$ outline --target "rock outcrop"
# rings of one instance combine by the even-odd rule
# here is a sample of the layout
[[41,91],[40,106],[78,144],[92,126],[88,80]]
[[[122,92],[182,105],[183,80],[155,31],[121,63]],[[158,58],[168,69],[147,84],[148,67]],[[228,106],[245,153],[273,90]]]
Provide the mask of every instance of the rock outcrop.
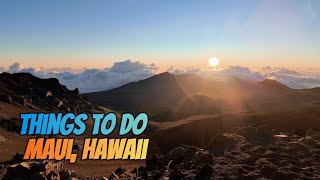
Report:
[[13,74],[5,73],[0,73],[0,101],[13,105],[24,106],[31,108],[36,109],[51,111],[58,111],[71,112],[78,113],[92,110],[93,106],[88,102],[83,99],[80,95],[78,88],[72,91],[67,89],[66,86],[60,84],[58,79],[53,78],[45,79],[41,79],[34,76],[29,73],[17,73]]

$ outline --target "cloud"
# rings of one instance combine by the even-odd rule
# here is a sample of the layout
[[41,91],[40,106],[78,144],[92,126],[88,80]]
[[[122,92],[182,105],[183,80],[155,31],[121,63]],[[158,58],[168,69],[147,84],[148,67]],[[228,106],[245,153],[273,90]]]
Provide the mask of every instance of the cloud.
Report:
[[[27,72],[41,78],[49,78],[54,77],[59,79],[60,83],[67,86],[67,88],[72,89],[78,88],[81,93],[103,91],[119,87],[130,82],[142,80],[154,75],[159,68],[154,64],[145,64],[137,61],[125,60],[127,61],[115,62],[110,68],[96,69],[94,68],[90,69],[86,69],[82,72],[78,73],[72,72],[70,68],[54,68],[48,69],[42,68],[38,69],[25,67],[19,63],[15,63],[7,68],[0,68],[0,71],[6,71],[11,73],[20,72]],[[292,88],[298,89],[320,87],[320,76],[317,76],[298,72],[287,68],[277,67],[276,68],[269,66],[263,68],[258,72],[253,71],[247,67],[235,66],[231,66],[228,68],[221,70],[205,70],[194,68],[177,69],[172,66],[165,71],[175,74],[195,74],[206,77],[216,78],[237,77],[258,82],[267,79],[274,79]],[[309,73],[310,70],[304,71]]]
[[59,68],[47,68],[41,67],[40,70],[47,72],[72,72],[72,69],[70,68],[65,67]]
[[230,66],[230,67],[224,70],[220,71],[221,74],[228,76],[233,76],[247,79],[259,81],[264,79],[264,76],[258,72],[254,72],[250,70],[250,69],[246,67],[236,66]]
[[281,67],[275,67],[267,66],[263,68],[258,72],[252,71],[248,67],[234,66],[229,66],[231,67],[218,71],[211,71],[213,70],[208,71],[208,70],[204,71],[199,69],[192,69],[191,71],[187,69],[183,70],[175,69],[174,67],[170,67],[167,71],[176,74],[197,74],[201,76],[211,77],[216,78],[235,77],[252,80],[257,82],[266,79],[272,79],[284,84],[292,88],[299,89],[312,88],[316,87],[320,87],[320,76],[315,76],[311,74],[305,74],[289,69]]
[[253,80],[255,80],[259,81],[264,79],[264,76],[261,74],[260,73],[251,71],[250,69],[246,67],[236,66],[231,66],[225,69],[217,71],[218,70],[204,70],[192,68],[188,68],[183,70],[179,69],[175,69],[175,68],[171,66],[167,71],[168,72],[179,75],[180,74],[197,74],[201,76],[216,78],[236,77]]
[[[262,67],[261,72],[266,79],[272,79],[284,84],[292,88],[297,89],[304,89],[309,88],[320,87],[320,76],[315,76],[314,74],[310,73],[310,69],[302,70],[304,69],[298,69],[294,70],[282,67],[275,67],[267,66],[263,68]],[[303,71],[299,72],[295,70]]]
[[135,61],[126,60],[122,62],[116,62],[112,67],[103,69],[87,69],[80,73],[75,73],[68,71],[60,71],[63,70],[69,70],[67,69],[61,69],[53,68],[54,71],[48,72],[48,69],[40,68],[40,71],[33,68],[24,68],[20,63],[15,63],[9,67],[6,71],[11,73],[22,72],[27,72],[41,78],[51,78],[53,77],[59,79],[60,83],[67,86],[67,88],[72,89],[78,88],[81,93],[101,91],[112,89],[121,86],[130,82],[137,81],[147,78],[155,74],[155,72],[158,68],[156,65],[152,64],[149,65]]
[[36,71],[38,71],[34,68],[24,68],[20,70],[19,71],[19,72],[23,72],[27,73],[36,74]]
[[165,71],[168,72],[172,74],[178,75],[183,74],[200,74],[204,72],[205,71],[199,70],[201,69],[191,68],[181,69],[177,69],[172,66],[170,68]]
[[137,81],[147,78],[155,74],[154,71],[158,68],[154,64],[148,65],[139,62],[135,62],[128,60],[121,62],[116,62],[112,67],[103,69],[87,69],[81,73],[76,74],[68,72],[56,73],[54,77],[58,78],[62,84],[65,84],[69,89],[79,88],[80,92],[83,93],[89,92],[102,91],[112,89],[121,86],[130,82]]
[[142,71],[157,70],[158,68],[153,64],[148,65],[138,62],[139,61],[133,62],[129,60],[125,60],[127,61],[119,62],[115,62],[113,66],[109,69],[110,72],[119,73],[128,73],[138,71]]
[[19,72],[22,68],[23,70],[23,66],[19,63],[17,62],[15,63],[10,66],[9,67],[8,72],[13,73]]
[[283,75],[293,75],[297,76],[302,75],[302,74],[294,70],[289,69],[281,67],[274,67],[276,68],[269,66],[267,66],[263,68],[262,67],[261,71],[263,74],[274,73],[280,74]]
[[280,74],[279,74],[275,72],[271,73],[265,74],[265,77],[268,79],[272,79],[280,82],[292,88],[297,89],[307,89],[311,88],[320,87],[320,77],[318,76],[311,76],[301,75],[297,76]]

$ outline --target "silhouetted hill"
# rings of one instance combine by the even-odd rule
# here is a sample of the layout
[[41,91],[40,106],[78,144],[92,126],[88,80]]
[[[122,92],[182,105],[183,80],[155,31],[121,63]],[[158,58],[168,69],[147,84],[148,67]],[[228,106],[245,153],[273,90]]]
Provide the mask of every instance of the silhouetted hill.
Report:
[[203,114],[229,113],[240,112],[244,112],[265,110],[273,111],[280,108],[295,108],[317,97],[314,92],[317,90],[294,90],[274,80],[265,80],[260,82],[256,82],[240,78],[234,77],[227,78],[222,80],[218,80],[213,78],[204,78],[197,75],[173,75],[169,73],[162,73],[138,82],[133,82],[115,89],[107,91],[83,94],[90,102],[121,111],[126,111],[137,112],[144,111],[153,117],[153,120],[170,121],[180,119],[189,116]]
[[47,110],[71,112],[79,113],[80,112],[89,110],[93,108],[91,104],[87,101],[83,100],[79,93],[78,88],[72,91],[67,89],[66,86],[60,84],[57,78],[41,79],[34,76],[29,73],[17,73],[13,74],[5,73],[0,73],[0,101],[2,101],[13,105],[24,106],[29,108]]
[[283,89],[281,90],[286,90],[290,89],[289,87],[279,82],[274,80],[273,80],[268,79],[264,80],[260,82],[257,83],[259,84],[266,88],[278,90]]
[[186,95],[176,81],[175,77],[168,73],[163,73],[141,81],[137,82],[133,82],[125,85],[118,88],[103,92],[84,94],[83,96],[88,98],[92,102],[103,105],[110,105],[110,107],[117,109],[123,109],[139,111],[144,111],[149,110],[155,108],[162,108],[173,107],[175,104],[184,99],[188,99]]
[[[177,80],[175,76],[169,73],[162,73],[147,79],[127,84],[118,88],[107,91],[93,93],[81,94],[91,102],[97,104],[108,107],[108,108],[123,111],[137,112],[146,111],[156,120],[173,120],[192,115],[205,113],[208,112],[217,112],[218,108],[215,107],[215,103],[209,98],[204,96],[188,96]],[[202,108],[202,102],[206,102],[207,108]]]

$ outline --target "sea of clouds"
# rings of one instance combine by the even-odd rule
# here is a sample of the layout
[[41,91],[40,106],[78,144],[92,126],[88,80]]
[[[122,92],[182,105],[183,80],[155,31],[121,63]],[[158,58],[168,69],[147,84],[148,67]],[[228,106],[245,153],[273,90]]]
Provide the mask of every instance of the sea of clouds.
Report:
[[[53,77],[59,79],[60,83],[65,85],[70,89],[78,88],[81,93],[103,91],[119,87],[130,82],[138,81],[152,76],[159,73],[158,68],[155,64],[145,64],[137,61],[125,60],[127,61],[115,62],[110,68],[98,69],[86,69],[80,73],[76,73],[67,68],[56,68],[46,69],[42,68],[38,69],[26,67],[19,63],[15,63],[8,67],[0,67],[0,72],[7,72],[12,73],[23,72],[27,72],[41,78],[51,78]],[[197,74],[201,76],[212,77],[219,77],[234,76],[255,81],[261,81],[265,79],[271,79],[276,80],[292,88],[299,89],[320,87],[320,76],[309,72],[305,70],[298,71],[279,67],[272,67],[268,66],[257,71],[253,71],[247,67],[235,66],[230,66],[229,68],[218,70],[204,70],[192,68],[182,69],[178,69],[171,67],[165,71],[176,75],[183,74]]]

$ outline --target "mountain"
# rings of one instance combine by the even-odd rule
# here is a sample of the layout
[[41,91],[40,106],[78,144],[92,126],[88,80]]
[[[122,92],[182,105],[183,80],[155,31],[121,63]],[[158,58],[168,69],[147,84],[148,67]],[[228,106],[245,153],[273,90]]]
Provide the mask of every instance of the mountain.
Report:
[[149,110],[155,108],[161,108],[171,107],[175,106],[178,102],[188,98],[181,88],[177,83],[175,77],[168,73],[163,74],[157,75],[142,81],[130,83],[118,88],[103,92],[92,93],[88,94],[83,94],[84,97],[89,99],[92,102],[103,105],[111,105],[112,108],[119,109],[125,109],[137,111]]
[[[138,82],[133,82],[113,90],[79,95],[77,90],[70,91],[56,79],[41,79],[26,73],[10,74],[3,72],[0,76],[0,141],[0,160],[5,162],[15,154],[24,152],[26,143],[29,137],[19,135],[21,124],[20,113],[55,111],[64,112],[70,111],[75,113],[97,111],[106,113],[112,111],[137,113],[143,111],[148,113],[150,121],[146,130],[140,137],[150,139],[148,153],[149,159],[145,161],[79,161],[75,164],[70,164],[63,162],[64,168],[74,170],[82,177],[100,178],[107,175],[119,174],[115,169],[120,166],[126,169],[133,169],[145,164],[147,167],[141,167],[130,175],[139,173],[142,178],[166,176],[180,179],[186,175],[193,177],[203,177],[203,170],[209,176],[213,170],[213,176],[221,179],[230,177],[237,179],[233,174],[254,179],[266,177],[272,179],[279,177],[285,171],[284,178],[290,174],[297,178],[306,179],[319,176],[319,139],[314,139],[319,137],[320,97],[320,88],[298,90],[289,88],[279,82],[271,80],[266,80],[259,82],[233,77],[221,79],[213,78],[206,78],[195,75],[174,75],[167,73],[163,73]],[[83,145],[83,139],[90,136],[91,132],[89,131],[81,136],[75,136],[75,142],[81,151]],[[158,160],[153,158],[155,153],[161,153],[165,159],[158,164]],[[87,124],[89,130],[93,128],[91,119]],[[294,167],[298,163],[300,175]],[[312,165],[313,173],[306,167]],[[213,162],[205,161],[213,156]],[[106,107],[98,107],[95,103]],[[13,165],[8,169],[17,167]],[[301,159],[307,160],[302,163]]]
[[280,90],[287,90],[291,89],[289,87],[274,80],[273,80],[268,79],[264,80],[258,83],[259,84],[266,88]]
[[[216,107],[216,103],[206,96],[189,96],[178,82],[176,76],[169,73],[162,73],[147,79],[127,84],[118,88],[107,91],[83,94],[81,95],[90,101],[90,102],[116,110],[138,113],[139,112],[147,112],[156,120],[172,120],[196,114],[201,114],[211,112],[217,112],[220,110]],[[201,108],[203,103],[206,103],[206,108]]]
[[232,77],[221,80],[212,78],[205,78],[194,75],[173,75],[169,73],[162,73],[147,79],[127,84],[118,88],[106,91],[83,94],[82,96],[86,98],[90,102],[113,109],[126,112],[128,111],[136,113],[143,111],[148,113],[154,121],[169,121],[176,120],[190,116],[204,114],[219,114],[241,112],[262,111],[272,111],[283,108],[297,108],[319,96],[307,90],[294,90],[274,80],[265,80],[257,83],[252,81],[235,77]]
[[72,91],[67,89],[66,86],[60,84],[57,78],[53,78],[45,79],[41,79],[34,76],[29,73],[17,73],[13,74],[5,73],[0,73],[0,101],[10,104],[14,106],[18,106],[27,107],[33,109],[38,109],[48,111],[55,111],[72,112],[77,113],[85,111],[89,111],[93,109],[93,106],[88,102],[83,99],[80,95],[78,89]]

